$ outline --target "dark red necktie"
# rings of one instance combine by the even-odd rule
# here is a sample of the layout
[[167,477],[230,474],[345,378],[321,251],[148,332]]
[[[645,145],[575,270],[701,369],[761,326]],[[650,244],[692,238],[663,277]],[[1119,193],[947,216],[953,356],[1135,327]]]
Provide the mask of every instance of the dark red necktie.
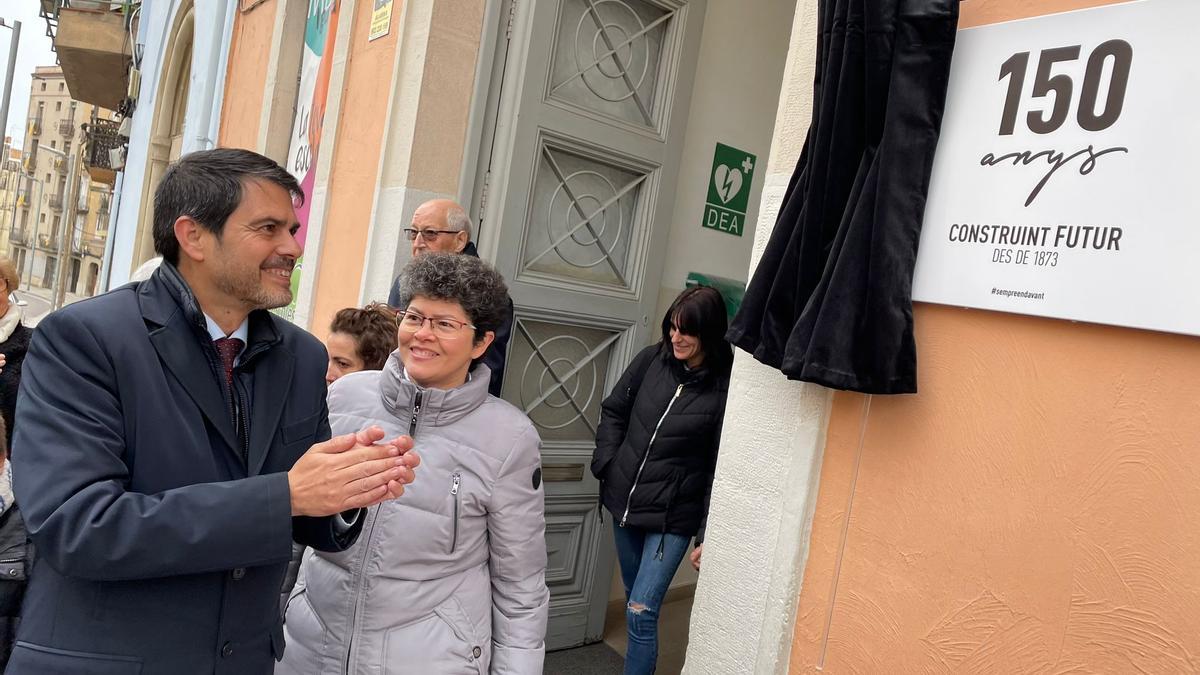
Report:
[[[229,409],[236,434],[241,442],[245,444],[245,431],[243,415],[237,391],[233,386],[232,379],[235,362],[243,347],[243,341],[237,338],[220,338],[214,341],[214,345],[221,359],[225,378],[225,390],[228,396]],[[237,450],[242,457],[245,462],[245,448],[243,447]]]
[[237,338],[220,338],[213,341],[214,345],[221,359],[224,371],[226,388],[229,389],[232,384],[232,375],[237,356],[240,354],[244,344],[242,340]]

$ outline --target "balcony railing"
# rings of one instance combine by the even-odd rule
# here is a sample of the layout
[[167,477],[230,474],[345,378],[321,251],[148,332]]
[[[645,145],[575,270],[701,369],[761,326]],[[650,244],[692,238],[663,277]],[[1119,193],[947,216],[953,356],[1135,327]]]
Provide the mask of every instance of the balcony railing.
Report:
[[28,118],[27,132],[30,137],[37,137],[41,135],[42,127],[42,118],[38,116]]
[[17,206],[22,207],[28,207],[30,202],[30,196],[28,190],[18,190],[16,193],[16,202]]
[[105,238],[96,236],[87,236],[81,237],[73,243],[73,252],[80,255],[85,255],[99,258],[103,256],[105,245]]
[[63,197],[61,193],[50,195],[48,201],[49,206],[52,210],[61,211],[63,206]]
[[53,160],[53,167],[55,171],[61,172],[66,171],[67,167],[67,161],[64,157],[55,156]]
[[38,234],[38,247],[45,250],[56,251],[59,249],[59,243],[60,237],[56,234]]
[[22,166],[27,173],[32,173],[36,168],[36,158],[33,153],[27,152],[22,154],[22,158],[21,162]]
[[73,117],[59,121],[58,130],[61,136],[68,138],[71,138],[74,134],[76,130],[76,126],[74,118]]
[[111,162],[110,151],[122,147],[122,139],[119,134],[119,123],[113,120],[95,119],[84,125],[85,137],[87,145],[85,159],[89,174],[94,181],[111,185],[115,184],[115,171],[112,167]]

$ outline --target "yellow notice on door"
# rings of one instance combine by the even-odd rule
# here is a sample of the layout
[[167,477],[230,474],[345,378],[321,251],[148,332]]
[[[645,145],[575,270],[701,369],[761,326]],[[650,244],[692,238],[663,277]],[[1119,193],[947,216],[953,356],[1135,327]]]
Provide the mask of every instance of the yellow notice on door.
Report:
[[374,0],[374,7],[368,41],[373,41],[389,34],[392,14],[393,0]]

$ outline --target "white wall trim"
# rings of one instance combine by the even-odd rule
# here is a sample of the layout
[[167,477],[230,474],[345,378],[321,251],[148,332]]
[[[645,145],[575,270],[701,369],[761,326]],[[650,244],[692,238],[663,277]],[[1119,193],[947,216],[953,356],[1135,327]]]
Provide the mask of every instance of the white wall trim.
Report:
[[307,18],[307,0],[278,0],[272,30],[273,42],[269,50],[263,105],[260,114],[256,150],[283,165],[287,163],[290,142],[291,128],[295,113],[299,87],[299,72],[304,49],[303,40],[293,40],[292,36],[304,34]]
[[[126,164],[114,193],[114,207],[108,237],[103,287],[109,288],[123,284],[128,280],[132,260],[138,246],[137,233],[140,220],[140,203],[149,175],[150,144],[154,133],[154,114],[158,107],[160,95],[172,93],[161,91],[163,73],[172,43],[182,1],[144,3],[137,42],[145,46],[137,108],[132,119],[132,132]],[[236,0],[222,0],[218,2],[196,2],[193,6],[193,45],[190,84],[184,123],[184,153],[214,147],[220,123],[229,55],[228,51],[236,10]]]
[[[498,45],[503,41],[500,19],[500,13],[505,4],[505,0],[485,0],[474,85],[466,131],[466,140],[460,172],[457,202],[467,208],[474,222],[473,203],[477,181],[486,166],[480,164],[490,162],[490,148],[483,148],[482,143],[492,89],[502,83],[493,81],[492,76],[496,65]],[[478,230],[472,235],[478,237]]]
[[233,17],[236,13],[236,0],[227,0],[219,3],[196,2],[194,6],[193,33],[193,46],[189,88],[184,125],[184,137],[181,154],[214,148],[220,121]]
[[229,0],[224,7],[223,23],[218,50],[217,70],[214,79],[214,89],[211,105],[212,114],[209,123],[205,149],[210,149],[216,146],[222,120],[223,106],[224,97],[226,92],[229,62],[233,31],[237,16],[238,0]]
[[[516,122],[522,101],[529,50],[528,43],[533,37],[534,3],[517,1],[514,11],[511,34],[508,46],[508,64],[505,69],[501,97],[496,104],[495,129],[489,162],[492,166],[508,167],[513,154],[517,127]],[[497,223],[501,221],[508,198],[508,172],[501,171],[493,174],[482,220],[486,223]],[[483,260],[496,261],[501,239],[500,228],[490,226],[482,229],[476,236],[477,249]],[[484,31],[491,29],[485,25]]]
[[[832,397],[831,390],[815,385],[790,382],[778,371],[761,364],[740,350],[736,355],[711,502],[702,567],[693,606],[685,674],[726,675],[731,673],[786,674],[793,638],[795,615],[807,557]],[[773,171],[764,182],[750,270],[756,266],[769,239],[799,148],[794,139],[803,137],[812,111],[790,109],[796,90],[812,91],[817,23],[816,0],[798,0],[771,150]]]

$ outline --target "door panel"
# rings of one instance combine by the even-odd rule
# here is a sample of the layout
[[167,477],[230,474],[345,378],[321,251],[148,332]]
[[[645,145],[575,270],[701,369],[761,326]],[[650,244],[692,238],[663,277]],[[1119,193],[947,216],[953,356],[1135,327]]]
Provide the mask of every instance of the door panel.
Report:
[[520,280],[538,283],[538,277],[545,278],[558,288],[589,286],[602,290],[624,291],[627,298],[639,291],[634,267],[637,252],[649,229],[639,207],[643,189],[654,168],[623,165],[602,154],[569,148],[542,137],[532,187],[533,202],[528,212],[521,267],[517,275]]
[[483,136],[497,139],[483,175],[476,205],[496,238],[495,263],[508,281],[517,311],[507,361],[503,397],[527,413],[542,436],[550,562],[547,579],[553,597],[547,648],[558,649],[601,639],[615,556],[610,535],[598,517],[598,483],[588,471],[602,400],[634,354],[651,339],[667,235],[704,8],[702,0],[519,0],[515,10],[513,40],[503,47],[504,68],[494,125]]

